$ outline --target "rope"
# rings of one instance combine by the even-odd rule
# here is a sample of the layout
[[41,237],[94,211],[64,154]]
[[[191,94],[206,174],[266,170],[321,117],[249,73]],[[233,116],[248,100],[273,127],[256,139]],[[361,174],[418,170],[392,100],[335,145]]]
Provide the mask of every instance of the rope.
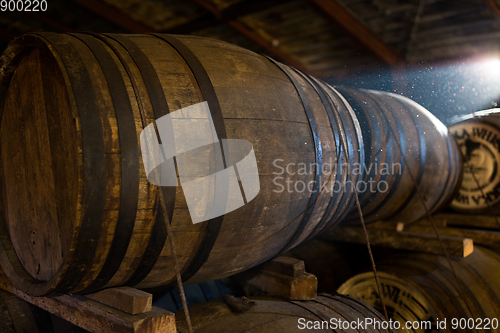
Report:
[[[463,299],[466,306],[470,313],[472,312],[464,296],[465,294],[463,287],[459,278],[455,270],[448,252],[440,235],[435,222],[423,198],[423,196],[411,170],[405,156],[402,151],[401,142],[396,138],[397,146],[405,163],[408,167],[408,172],[416,190],[416,192],[426,212],[427,217],[431,223],[438,240],[445,255],[447,262],[458,285],[459,289],[459,297]],[[394,137],[396,137],[391,124],[389,121],[389,129]]]
[[177,256],[175,245],[174,238],[169,221],[167,214],[167,210],[165,204],[163,191],[164,187],[161,187],[160,196],[160,200],[162,208],[164,212],[163,216],[166,227],[167,228],[168,238],[170,241],[170,245],[174,262],[176,273],[176,278],[182,303],[188,329],[188,332],[191,333],[193,332],[190,316],[188,308],[184,290]]
[[[362,226],[371,263],[378,291],[380,297],[384,315],[387,321],[390,321],[387,310],[384,298],[380,281],[378,275],[369,237],[363,215],[356,187],[354,184],[353,190],[357,208]],[[341,119],[335,111],[334,115],[339,128],[340,137],[341,149],[344,149],[344,153],[348,162],[349,160],[349,153],[347,147],[347,139],[346,139]],[[348,171],[349,177],[352,182],[352,171],[349,166]],[[341,97],[341,95],[334,89],[331,86],[330,88]],[[334,106],[335,104],[331,98],[331,96],[329,96]]]

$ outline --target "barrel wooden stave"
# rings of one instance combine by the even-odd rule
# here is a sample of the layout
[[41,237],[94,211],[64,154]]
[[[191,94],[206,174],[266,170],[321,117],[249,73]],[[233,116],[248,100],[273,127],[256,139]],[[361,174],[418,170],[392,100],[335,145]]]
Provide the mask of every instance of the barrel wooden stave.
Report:
[[[435,324],[436,318],[448,318],[448,333],[451,318],[498,318],[500,307],[500,294],[496,287],[499,278],[500,258],[496,253],[478,246],[470,256],[461,259],[452,258],[453,267],[460,282],[457,281],[444,256],[412,253],[392,256],[377,265],[380,282],[384,291],[384,298],[390,312],[390,316],[403,322],[407,320],[429,320]],[[380,310],[381,305],[372,273],[367,272],[356,276],[347,281],[339,288],[338,292],[358,298]]]
[[[315,202],[309,223],[304,225],[293,240],[310,201],[311,193],[274,193],[272,161],[281,157],[288,163],[314,163],[316,154],[310,126],[296,89],[282,70],[267,59],[226,43],[194,37],[179,37],[196,55],[209,75],[221,107],[227,134],[230,138],[245,139],[253,144],[260,172],[261,194],[251,202],[236,211],[227,214],[206,262],[188,282],[193,283],[230,275],[261,263],[288,247],[295,246],[311,234],[339,220],[346,210],[345,205],[352,205],[352,193],[344,193],[342,210],[331,223],[323,217],[329,201],[338,199],[323,191]],[[122,228],[119,218],[123,193],[121,189],[127,179],[122,179],[120,128],[110,93],[117,83],[107,79],[104,72],[83,35],[59,35],[47,33],[25,36],[13,42],[7,52],[17,59],[8,65],[14,68],[24,49],[39,49],[53,57],[64,78],[60,88],[63,93],[66,88],[71,108],[67,111],[75,122],[68,129],[88,140],[90,135],[83,130],[80,90],[75,85],[84,71],[91,85],[85,89],[94,94],[103,137],[99,143],[104,154],[104,177],[106,184],[101,195],[105,200],[100,217],[102,222],[92,233],[95,252],[89,247],[87,252],[92,256],[86,265],[78,264],[79,256],[73,254],[82,250],[80,235],[89,226],[81,220],[92,211],[83,204],[89,197],[84,190],[92,184],[86,183],[89,148],[85,148],[81,138],[75,145],[79,161],[78,200],[73,200],[71,207],[79,215],[67,226],[62,228],[70,236],[67,254],[42,276],[37,273],[36,258],[26,272],[14,252],[22,250],[29,258],[34,251],[31,247],[12,244],[4,238],[4,251],[9,254],[2,263],[9,278],[22,290],[34,295],[42,295],[52,292],[88,292],[99,288],[128,284],[144,287],[154,287],[171,283],[174,279],[170,249],[165,241],[156,244],[153,250],[160,253],[156,260],[149,247],[163,222],[156,214],[159,198],[156,187],[148,183],[141,162],[138,189],[138,203],[132,234],[123,259],[110,257],[116,230]],[[153,109],[154,97],[146,86],[148,80],[134,55],[125,49],[123,39],[127,39],[143,52],[157,76],[170,112],[205,100],[195,77],[184,60],[165,41],[153,36],[101,36],[93,40],[112,58],[124,84],[134,117],[134,136],[139,136],[142,128],[157,118]],[[207,235],[209,222],[192,225],[182,190],[179,186],[175,191],[175,200],[172,223],[180,266],[184,272],[199,255],[196,251]],[[310,82],[288,69],[299,85],[311,106],[313,116],[317,123],[324,159],[337,158],[340,149],[324,107],[320,102]],[[97,288],[94,282],[110,261],[119,260],[121,264],[108,282]],[[81,66],[67,66],[62,46],[52,47],[61,39],[66,48],[74,48],[81,59]],[[359,130],[354,122],[347,128],[352,138],[347,148],[354,152],[361,146]],[[308,183],[316,179],[313,173],[289,176],[293,181]],[[11,71],[7,70],[2,82],[3,89],[8,89]],[[69,278],[75,267],[82,270],[80,276]],[[351,163],[361,158],[355,154],[350,154]],[[325,177],[318,177],[320,183],[325,182]],[[40,217],[35,224],[46,222]],[[11,218],[6,221],[8,226],[15,219]],[[41,282],[35,281],[28,275],[38,278]],[[58,252],[49,246],[48,251]],[[64,191],[60,185],[57,190]],[[321,228],[315,227],[321,222]]]
[[[0,83],[0,96],[15,99],[17,92],[9,91],[13,72],[28,50],[40,50],[60,73],[59,95],[67,105],[65,117],[74,121],[64,129],[77,135],[71,148],[77,158],[70,166],[77,177],[76,194],[66,207],[75,213],[76,219],[64,219],[66,224],[57,225],[65,236],[66,252],[55,246],[45,246],[50,255],[34,255],[37,249],[29,244],[15,243],[43,224],[54,228],[53,219],[43,216],[31,219],[9,238],[7,229],[15,227],[16,217],[24,215],[20,208],[30,206],[29,202],[18,204],[15,215],[9,215],[15,192],[3,194],[6,222],[0,229],[5,256],[0,257],[0,263],[15,286],[31,295],[44,295],[50,293],[86,293],[106,287],[125,285],[150,288],[171,284],[175,279],[172,254],[167,241],[164,221],[160,213],[158,188],[147,182],[139,151],[130,158],[130,151],[136,149],[142,129],[168,110],[172,111],[205,101],[208,93],[203,76],[186,54],[174,49],[179,42],[190,50],[206,72],[221,109],[221,118],[215,122],[223,125],[228,138],[252,142],[260,175],[261,193],[246,205],[217,219],[192,225],[182,187],[166,189],[167,210],[177,246],[177,254],[184,280],[192,284],[232,275],[261,263],[336,224],[348,213],[355,201],[351,189],[332,194],[324,187],[317,194],[297,191],[276,193],[276,169],[273,162],[314,164],[322,156],[321,169],[330,161],[342,165],[364,164],[365,152],[360,126],[352,107],[338,91],[327,85],[256,54],[227,43],[192,36],[142,35],[64,35],[42,33],[26,35],[12,42],[4,55],[4,74]],[[358,183],[364,174],[352,174],[339,167],[336,174],[318,176],[314,170],[303,174],[284,175],[294,183]],[[390,202],[385,206],[387,215],[400,218],[398,202]],[[5,133],[1,151],[13,151],[16,144]],[[2,106],[2,126],[12,110],[18,109],[15,103]],[[390,94],[366,93],[375,101],[397,98]],[[3,175],[16,167],[4,162],[9,156],[2,155]],[[410,114],[390,114],[395,120],[404,123]],[[313,122],[316,126],[319,145],[315,144],[312,133]],[[52,186],[56,192],[65,192],[61,182]],[[49,237],[46,231],[38,236],[43,244]],[[58,257],[47,265],[40,257]],[[407,176],[405,186],[397,187],[397,191],[409,191]],[[16,187],[11,183],[2,186],[4,192]],[[436,196],[431,196],[429,206],[434,207]],[[23,177],[24,168],[21,163],[18,171]],[[408,137],[406,145],[417,144]],[[126,106],[126,113],[116,105]],[[218,117],[216,110],[212,110],[212,117]],[[52,158],[62,158],[55,151]],[[123,97],[116,100],[117,90]],[[138,140],[132,146],[129,139]],[[54,204],[63,207],[62,200]],[[104,57],[109,64],[103,66]]]
[[[453,197],[462,173],[460,151],[442,123],[428,111],[410,99],[390,93],[342,88],[340,90],[354,106],[363,124],[363,134],[365,138],[366,168],[370,173],[364,175],[364,181],[387,184],[387,191],[365,191],[360,193],[360,202],[367,221],[385,220],[414,221],[426,215],[426,210],[433,212],[445,206]],[[351,219],[357,219],[357,212],[352,210]],[[390,171],[383,171],[386,165]],[[422,203],[423,198],[425,207]]]
[[463,160],[464,176],[457,193],[450,205],[453,210],[464,213],[473,214],[483,214],[488,215],[500,213],[500,201],[499,197],[500,179],[498,171],[498,164],[500,159],[498,139],[500,136],[500,108],[492,109],[475,112],[474,114],[462,116],[453,119],[449,129],[458,144],[463,155]]
[[[304,329],[299,329],[300,318],[309,321],[328,321],[332,318],[344,321],[364,322],[364,318],[372,318],[378,321],[383,321],[381,314],[369,306],[344,295],[335,295],[321,294],[311,301],[287,301],[282,299],[269,297],[257,297],[248,299],[255,305],[250,306],[248,310],[242,313],[233,313],[228,305],[222,301],[209,302],[190,307],[190,315],[194,332],[300,332]],[[188,332],[183,311],[176,311],[176,324],[179,332]],[[355,332],[388,332],[388,330],[378,329],[369,326],[359,330],[351,330]],[[332,332],[331,328],[326,327],[322,329],[315,329],[314,332]]]

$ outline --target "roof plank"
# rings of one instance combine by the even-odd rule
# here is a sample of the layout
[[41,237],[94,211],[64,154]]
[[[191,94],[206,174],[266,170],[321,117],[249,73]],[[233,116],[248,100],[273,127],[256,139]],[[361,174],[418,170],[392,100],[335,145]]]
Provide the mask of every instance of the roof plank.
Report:
[[307,0],[308,3],[320,13],[326,17],[329,21],[339,25],[352,37],[358,41],[383,61],[390,65],[396,66],[405,64],[405,60],[403,56],[382,40],[340,4],[335,0]]
[[225,20],[218,8],[208,1],[206,0],[191,0],[209,12],[217,19],[221,19],[228,25],[255,42],[282,61],[302,71],[307,74],[314,75],[309,69],[300,62],[296,60],[292,57],[279,48],[275,46],[270,42],[248,27],[242,23],[235,19],[231,19]]
[[150,33],[155,32],[155,29],[133,19],[128,16],[116,8],[108,4],[103,1],[95,0],[73,0],[73,1],[95,13],[129,32],[136,33]]

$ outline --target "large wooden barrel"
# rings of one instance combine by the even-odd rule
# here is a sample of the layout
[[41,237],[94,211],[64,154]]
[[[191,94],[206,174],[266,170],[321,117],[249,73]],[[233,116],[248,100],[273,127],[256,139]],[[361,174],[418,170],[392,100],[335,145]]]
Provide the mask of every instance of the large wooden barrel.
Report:
[[[317,332],[397,332],[388,328],[390,324],[384,320],[382,315],[371,307],[350,297],[338,294],[334,295],[321,294],[311,301],[287,301],[282,299],[270,297],[260,297],[250,298],[248,303],[229,305],[223,301],[214,301],[190,307],[190,315],[194,332],[234,333],[243,332],[267,332],[271,333],[312,331]],[[176,324],[179,332],[188,332],[183,311],[177,311],[176,316]],[[370,325],[364,325],[368,317]],[[358,328],[359,322],[364,326]]]
[[[339,221],[353,205],[352,190],[340,191],[332,196],[329,189],[332,182],[357,181],[358,175],[351,180],[341,168],[336,173],[329,169],[332,162],[352,165],[363,162],[363,147],[359,126],[352,110],[333,89],[269,59],[228,43],[191,36],[145,35],[101,35],[40,33],[26,35],[12,41],[2,56],[0,91],[1,113],[2,222],[0,232],[3,247],[0,262],[14,286],[32,295],[44,295],[50,293],[86,293],[106,287],[125,285],[149,288],[173,283],[175,274],[157,187],[148,182],[141,158],[140,133],[148,124],[170,112],[207,101],[219,139],[242,139],[252,143],[259,171],[260,193],[244,206],[225,215],[197,224],[192,223],[182,187],[165,187],[166,212],[174,234],[183,280],[192,283],[214,280],[240,272],[269,259]],[[341,148],[341,135],[346,140],[348,157]],[[281,188],[291,182],[291,190]]]
[[[338,223],[350,210],[354,202],[352,187],[364,179],[362,172],[354,172],[356,166],[364,165],[364,143],[356,115],[343,96],[331,87],[277,62],[227,43],[191,36],[147,35],[103,35],[38,33],[25,35],[11,42],[1,58],[0,101],[1,200],[0,229],[1,246],[0,263],[13,285],[31,295],[45,295],[51,293],[87,293],[107,287],[126,285],[147,288],[169,285],[174,281],[173,259],[167,238],[165,220],[169,221],[174,235],[183,281],[193,284],[225,277],[240,272],[263,262]],[[141,154],[142,132],[152,123],[182,109],[177,115],[191,114],[186,108],[207,102],[213,135],[222,145],[217,152],[225,151],[227,140],[244,140],[252,144],[261,192],[240,208],[200,223],[191,218],[185,189],[179,186],[158,187],[148,181]],[[449,175],[426,165],[423,179],[433,185],[433,193],[424,192],[431,208],[438,205],[452,183],[441,181]],[[206,162],[209,170],[194,170],[190,177],[194,180],[221,171],[220,160]],[[384,96],[396,100],[406,108],[417,108],[411,101],[373,92],[364,92],[378,101]],[[440,123],[420,129],[401,127],[402,131],[447,133]],[[198,116],[194,114],[184,132],[196,135]],[[443,165],[453,157],[453,151],[439,150]],[[241,197],[244,179],[239,179],[236,190]],[[236,173],[230,158],[226,167]],[[410,193],[415,188],[406,181]],[[416,206],[413,198],[407,207]],[[420,117],[431,117],[422,111]],[[202,155],[193,157],[193,164]],[[186,171],[178,166],[177,173]]]
[[[444,125],[426,109],[409,99],[399,95],[380,92],[339,88],[339,90],[356,112],[363,134],[365,154],[364,182],[370,186],[369,190],[360,192],[360,201],[366,221],[389,220],[411,222],[426,216],[426,210],[414,185],[416,184],[428,210],[433,212],[448,205],[455,195],[462,172],[460,151]],[[350,218],[358,218],[358,212],[354,208]]]
[[[420,321],[430,322],[434,331],[443,332],[451,332],[464,331],[460,326],[453,328],[451,319],[463,320],[457,325],[470,325],[471,320],[478,324],[482,320],[482,325],[476,325],[477,330],[471,329],[465,331],[470,332],[479,332],[488,331],[486,325],[494,332],[500,332],[498,320],[500,313],[500,291],[498,287],[498,282],[500,278],[500,255],[483,248],[476,247],[471,255],[465,258],[452,258],[453,267],[458,277],[458,282],[452,272],[445,257],[433,255],[416,253],[395,255],[382,262],[377,263],[378,274],[384,295],[384,298],[390,317],[402,323]],[[343,294],[348,294],[369,304],[380,310],[381,305],[372,271],[355,276],[344,283],[337,291]],[[438,317],[440,321],[447,320],[446,329],[436,329]],[[401,330],[399,332],[429,332],[424,329],[413,329]],[[497,322],[491,322],[495,317]]]
[[464,160],[464,176],[457,194],[449,206],[456,211],[474,214],[498,214],[500,211],[500,109],[492,109],[477,112],[473,114],[459,117],[454,119],[452,124],[449,128],[450,132],[455,138],[461,150]]

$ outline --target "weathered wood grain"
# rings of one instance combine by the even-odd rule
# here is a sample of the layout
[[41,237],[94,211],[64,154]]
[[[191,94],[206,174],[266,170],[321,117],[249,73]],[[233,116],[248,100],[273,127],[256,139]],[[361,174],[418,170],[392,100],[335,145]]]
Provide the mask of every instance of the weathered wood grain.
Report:
[[69,296],[69,295],[54,297],[32,297],[14,288],[14,294],[28,302],[33,304],[74,324],[91,332],[136,333],[171,333],[176,332],[174,314],[168,311],[154,307],[148,312],[132,315],[92,300],[82,296]]
[[[367,230],[371,245],[417,252],[433,254],[444,255],[442,247],[443,245],[451,256],[462,257],[466,257],[472,253],[474,248],[472,238],[453,236],[447,236],[440,232],[442,245],[434,232],[430,233],[406,231],[398,231],[395,229],[383,229],[368,227]],[[343,226],[335,228],[335,232],[327,232],[321,235],[321,238],[326,240],[347,242],[361,244],[366,244],[366,239],[363,232],[362,227],[348,226]]]

